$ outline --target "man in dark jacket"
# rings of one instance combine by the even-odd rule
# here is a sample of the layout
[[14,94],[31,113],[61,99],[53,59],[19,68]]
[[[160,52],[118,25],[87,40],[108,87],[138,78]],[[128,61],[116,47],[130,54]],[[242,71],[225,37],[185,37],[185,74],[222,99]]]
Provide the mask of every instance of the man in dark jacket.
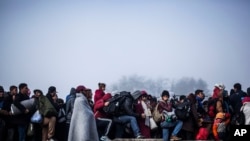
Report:
[[240,112],[240,108],[242,107],[242,99],[247,95],[246,92],[242,91],[241,84],[239,83],[235,83],[233,87],[234,89],[234,93],[230,95],[230,103],[233,109],[232,118],[232,124],[234,124],[234,120],[236,119]]
[[31,115],[32,114],[29,109],[25,108],[24,105],[21,104],[22,101],[30,99],[30,97],[28,95],[28,90],[29,92],[28,85],[26,83],[23,83],[19,84],[19,93],[17,94],[13,103],[22,113],[20,115],[16,115],[16,121],[19,135],[19,141],[25,141],[27,128],[30,121]]
[[16,128],[17,128],[15,123],[16,119],[16,117],[11,115],[10,112],[11,114],[11,105],[13,102],[18,92],[17,86],[13,85],[11,85],[9,89],[9,93],[8,91],[7,94],[4,99],[3,107],[2,109],[6,111],[7,111],[7,113],[5,117],[6,127],[6,140],[8,141],[12,141],[17,140],[17,139],[16,135],[17,137]]
[[[116,138],[121,138],[123,137],[124,127],[121,127],[121,125],[124,126],[129,123],[132,129],[133,133],[136,138],[145,138],[141,135],[136,118],[139,118],[144,117],[145,119],[145,115],[143,112],[141,115],[136,113],[133,111],[133,107],[134,99],[130,93],[131,92],[127,92],[123,91],[119,93],[127,98],[125,100],[120,106],[119,112],[118,114],[115,118],[114,122],[116,122]],[[120,129],[117,129],[118,128]]]

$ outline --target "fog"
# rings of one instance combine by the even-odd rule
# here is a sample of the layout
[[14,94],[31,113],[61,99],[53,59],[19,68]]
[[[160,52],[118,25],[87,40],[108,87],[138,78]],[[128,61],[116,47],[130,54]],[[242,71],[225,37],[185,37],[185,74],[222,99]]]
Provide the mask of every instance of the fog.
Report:
[[74,1],[17,1],[17,2],[2,0],[0,4],[0,63],[1,67],[0,76],[0,83],[7,91],[10,85],[18,85],[23,82],[27,83],[31,90],[39,88],[45,93],[50,85],[57,86],[58,96],[64,99],[69,92],[71,88],[81,84],[93,90],[97,89],[98,82],[103,82],[107,84],[107,90],[121,78],[125,76],[137,75],[152,79],[167,78],[174,81],[186,77],[205,80],[208,84],[208,88],[212,90],[215,83],[224,83],[227,89],[231,89],[236,82],[241,83],[244,91],[250,86],[250,65],[249,61],[250,49],[250,1],[244,0],[233,1],[229,0],[191,1],[172,1],[160,0],[156,1],[140,0]]

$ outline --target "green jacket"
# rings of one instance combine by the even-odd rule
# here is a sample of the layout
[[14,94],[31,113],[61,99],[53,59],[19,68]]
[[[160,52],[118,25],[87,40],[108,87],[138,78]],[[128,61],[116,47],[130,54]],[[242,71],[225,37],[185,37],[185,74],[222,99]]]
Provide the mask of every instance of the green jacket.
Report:
[[50,117],[54,116],[57,117],[58,113],[51,103],[46,96],[42,95],[39,97],[39,110],[42,115],[42,116],[46,117]]

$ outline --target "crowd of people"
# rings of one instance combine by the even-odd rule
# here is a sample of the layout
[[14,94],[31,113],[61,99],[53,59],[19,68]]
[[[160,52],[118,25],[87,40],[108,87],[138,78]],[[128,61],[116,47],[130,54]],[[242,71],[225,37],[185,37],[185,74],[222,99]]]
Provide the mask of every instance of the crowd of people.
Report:
[[[50,86],[45,95],[41,89],[35,89],[31,92],[26,83],[21,83],[17,86],[13,85],[9,87],[9,91],[5,91],[0,85],[0,140],[9,141],[90,141],[109,141],[116,138],[134,138],[143,139],[152,138],[163,139],[164,141],[173,140],[221,140],[225,141],[230,140],[230,136],[226,136],[230,131],[230,125],[250,125],[250,87],[245,91],[242,90],[240,83],[235,83],[229,93],[223,84],[215,84],[211,97],[206,99],[203,90],[197,89],[192,93],[184,94],[177,98],[171,98],[168,90],[163,90],[159,99],[143,90],[138,90],[134,92],[123,91],[115,93],[127,98],[119,105],[119,111],[114,114],[110,114],[104,111],[104,107],[107,107],[111,103],[110,99],[115,95],[105,91],[106,83],[98,83],[98,87],[92,94],[92,90],[82,85],[70,88],[70,92],[67,96],[65,102],[62,98],[58,97],[56,86]],[[188,117],[184,119],[179,118],[175,113],[175,109],[184,102],[188,102],[189,107]],[[31,122],[31,116],[38,110],[42,117],[42,121],[38,123]],[[159,111],[161,116],[159,121],[154,121],[154,116],[155,110]],[[33,99],[33,107],[28,107],[22,102]],[[21,113],[17,115],[13,110],[14,105]],[[241,113],[244,113],[244,119],[243,124],[240,119]]]

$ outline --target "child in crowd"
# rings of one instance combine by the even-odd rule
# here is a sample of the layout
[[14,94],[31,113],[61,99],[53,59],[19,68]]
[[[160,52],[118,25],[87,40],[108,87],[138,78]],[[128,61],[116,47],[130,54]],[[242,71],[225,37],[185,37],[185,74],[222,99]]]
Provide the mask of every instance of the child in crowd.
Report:
[[230,121],[230,115],[222,112],[218,112],[216,115],[213,125],[212,132],[214,136],[214,139],[217,140],[225,140],[226,136],[226,128]]

